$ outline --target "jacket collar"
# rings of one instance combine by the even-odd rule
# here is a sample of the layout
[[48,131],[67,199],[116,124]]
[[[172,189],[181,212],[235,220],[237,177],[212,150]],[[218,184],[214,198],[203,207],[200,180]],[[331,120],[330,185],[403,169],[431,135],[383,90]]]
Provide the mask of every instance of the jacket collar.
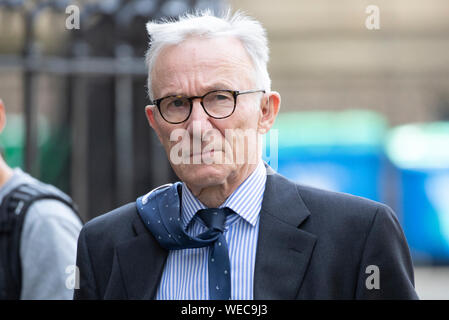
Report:
[[135,233],[135,237],[125,242],[118,245],[115,250],[122,280],[126,293],[126,299],[136,300],[141,299],[146,300],[153,299],[156,293],[158,286],[169,251],[161,247],[157,241],[144,225],[135,207],[135,217],[133,221],[133,229]]
[[254,282],[254,299],[295,299],[300,289],[317,237],[299,228],[311,214],[300,195],[296,184],[276,173],[267,165],[267,179],[265,192],[260,215],[259,234],[256,256]]

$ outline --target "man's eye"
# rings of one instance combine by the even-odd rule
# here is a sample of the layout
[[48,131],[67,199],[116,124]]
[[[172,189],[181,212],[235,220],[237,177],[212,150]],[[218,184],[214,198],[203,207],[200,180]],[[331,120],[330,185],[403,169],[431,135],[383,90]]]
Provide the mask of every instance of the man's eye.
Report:
[[227,100],[231,99],[230,98],[230,97],[225,95],[219,94],[217,94],[215,99],[218,100],[222,101]]
[[176,107],[180,107],[184,106],[184,101],[179,99],[178,100],[174,100],[172,103],[172,105]]

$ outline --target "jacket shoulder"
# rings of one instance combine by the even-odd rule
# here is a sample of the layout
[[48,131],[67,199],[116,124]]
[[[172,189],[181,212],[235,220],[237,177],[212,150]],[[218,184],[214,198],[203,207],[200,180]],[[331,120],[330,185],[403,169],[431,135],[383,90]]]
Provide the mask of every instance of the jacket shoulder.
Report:
[[89,240],[89,242],[96,243],[97,240],[102,243],[109,243],[112,245],[127,239],[135,235],[133,224],[134,220],[139,218],[138,216],[135,202],[132,202],[115,209],[111,211],[94,218],[86,223],[83,227],[81,231]]
[[355,232],[359,231],[363,233],[367,232],[370,228],[376,216],[397,222],[397,217],[393,210],[388,206],[382,203],[358,196],[344,193],[324,190],[299,184],[295,184],[298,191],[304,203],[311,213],[311,220],[315,222],[315,226],[328,226],[322,229],[339,230],[351,230]]
[[385,204],[370,199],[350,194],[320,189],[299,184],[295,184],[299,193],[310,209],[329,209],[334,210],[343,209],[346,211],[358,211],[356,212],[376,211],[380,209],[390,211],[392,210]]

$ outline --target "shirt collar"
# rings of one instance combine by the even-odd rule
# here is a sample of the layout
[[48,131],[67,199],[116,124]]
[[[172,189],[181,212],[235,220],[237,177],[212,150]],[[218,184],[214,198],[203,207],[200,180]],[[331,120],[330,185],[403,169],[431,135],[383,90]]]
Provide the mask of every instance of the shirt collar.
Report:
[[[238,214],[242,218],[253,226],[255,226],[258,218],[265,189],[266,177],[266,169],[262,160],[260,160],[258,165],[256,168],[248,177],[225,201],[220,207],[228,207]],[[190,223],[198,210],[208,208],[198,200],[191,192],[185,183],[182,183],[182,206],[181,219],[185,228]]]

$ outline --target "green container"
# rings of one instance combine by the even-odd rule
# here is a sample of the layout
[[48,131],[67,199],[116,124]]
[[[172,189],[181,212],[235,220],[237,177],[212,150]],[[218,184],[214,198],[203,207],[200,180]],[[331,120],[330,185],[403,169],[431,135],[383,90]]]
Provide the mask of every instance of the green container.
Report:
[[[346,110],[344,111],[316,111],[280,113],[270,133],[278,136],[278,143],[274,145],[271,137],[265,141],[266,151],[270,165],[275,162],[278,172],[299,183],[330,190],[349,193],[380,201],[382,197],[381,175],[383,168],[384,154],[383,145],[387,129],[387,121],[383,116],[375,112],[364,110]],[[271,160],[276,157],[277,150],[277,162]]]
[[273,127],[279,130],[279,146],[283,147],[314,146],[349,146],[372,147],[377,148],[383,145],[388,125],[384,116],[376,112],[365,110],[346,110],[344,111],[312,111],[298,112],[280,113]]
[[409,124],[397,127],[390,132],[386,149],[388,155],[391,160],[398,168],[407,169],[434,169],[449,168],[449,122],[434,122],[432,123],[423,123]]

